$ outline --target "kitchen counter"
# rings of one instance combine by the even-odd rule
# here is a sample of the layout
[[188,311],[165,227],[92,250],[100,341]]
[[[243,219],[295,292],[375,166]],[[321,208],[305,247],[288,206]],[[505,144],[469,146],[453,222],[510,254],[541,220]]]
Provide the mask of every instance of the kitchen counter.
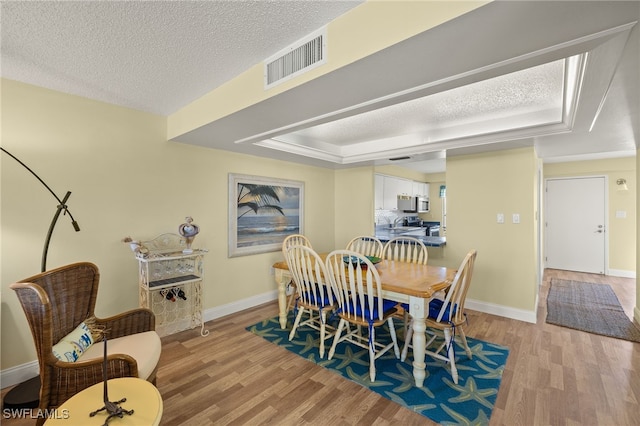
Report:
[[426,232],[425,228],[415,227],[405,227],[392,229],[392,228],[377,227],[376,229],[375,236],[383,242],[386,242],[393,238],[400,236],[409,236],[414,237],[422,241],[427,247],[441,247],[446,245],[446,237],[437,237],[425,236]]

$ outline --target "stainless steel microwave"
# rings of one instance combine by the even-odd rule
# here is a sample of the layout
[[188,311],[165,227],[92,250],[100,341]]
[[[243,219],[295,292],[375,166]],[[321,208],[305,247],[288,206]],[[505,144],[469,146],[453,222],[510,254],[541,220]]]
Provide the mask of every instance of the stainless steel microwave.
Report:
[[430,211],[429,206],[429,198],[425,197],[416,197],[416,204],[417,212],[420,213],[426,213]]
[[429,212],[429,199],[425,197],[418,197],[406,195],[398,195],[397,200],[397,209],[406,213],[424,213]]
[[407,195],[397,195],[397,210],[405,212],[416,212],[416,197],[411,196]]

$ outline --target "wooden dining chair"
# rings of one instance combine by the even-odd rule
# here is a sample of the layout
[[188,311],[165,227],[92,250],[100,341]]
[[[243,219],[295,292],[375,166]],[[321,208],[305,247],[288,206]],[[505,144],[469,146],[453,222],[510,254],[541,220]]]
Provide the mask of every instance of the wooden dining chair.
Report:
[[[288,236],[283,240],[282,247],[282,252],[285,259],[287,255],[286,253],[289,247],[296,245],[303,245],[311,248],[312,245],[309,239],[305,236],[301,234],[293,234]],[[287,312],[291,309],[296,296],[296,289],[295,282],[292,280],[289,284],[291,287],[287,299]]]
[[[428,252],[427,248],[422,241],[414,237],[408,236],[399,236],[389,240],[383,247],[382,255],[382,259],[426,265],[428,260]],[[396,317],[403,320],[403,335],[405,339],[408,333],[409,320],[409,316],[408,312],[409,308],[408,304],[401,303]]]
[[[334,298],[332,288],[325,280],[327,275],[324,262],[321,258],[312,248],[302,245],[294,245],[289,247],[285,258],[297,289],[295,307],[297,312],[293,326],[289,336],[289,342],[293,339],[299,326],[305,325],[320,332],[319,347],[320,358],[323,358],[325,351],[325,341],[333,336],[334,332],[327,333],[327,313],[331,314],[338,304]],[[308,319],[301,322],[303,316],[306,311],[309,315]]]
[[[337,346],[340,342],[347,341],[355,345],[368,350],[370,359],[369,364],[370,379],[374,383],[376,374],[375,360],[393,348],[396,358],[400,357],[392,315],[396,312],[397,302],[384,299],[380,297],[382,293],[380,277],[373,263],[362,254],[348,250],[335,250],[326,257],[326,267],[329,279],[338,302],[337,312],[340,321],[327,359],[332,359]],[[392,341],[387,344],[381,343],[376,339],[375,330],[387,323]],[[361,327],[368,329],[368,336],[361,334]],[[350,325],[356,326],[352,331]],[[346,332],[342,334],[346,326]]]
[[427,248],[422,241],[414,237],[408,236],[399,236],[389,240],[383,247],[382,256],[380,256],[384,259],[426,265],[428,258],[428,253]]
[[[457,343],[455,338],[459,335],[461,344],[469,358],[473,357],[467,342],[463,327],[466,322],[466,316],[464,309],[466,297],[472,277],[477,251],[472,249],[465,257],[456,273],[452,283],[448,290],[444,299],[433,299],[429,304],[429,312],[426,321],[427,333],[433,335],[426,343],[426,354],[449,363],[454,383],[458,384],[458,374],[455,362],[455,356],[454,343]],[[403,347],[401,360],[405,361],[411,340],[413,330],[411,322]],[[429,347],[437,338],[443,338],[443,342],[434,350],[429,350]],[[445,349],[445,354],[441,353]]]
[[359,236],[352,239],[347,245],[346,250],[350,250],[358,253],[365,256],[370,256],[381,257],[383,248],[383,243],[377,238],[373,236]]

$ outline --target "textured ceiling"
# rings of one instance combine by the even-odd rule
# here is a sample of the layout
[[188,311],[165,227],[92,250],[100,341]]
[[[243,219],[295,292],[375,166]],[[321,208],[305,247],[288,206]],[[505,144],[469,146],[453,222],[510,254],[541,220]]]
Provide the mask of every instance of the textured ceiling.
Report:
[[[537,114],[555,111],[555,121],[561,121],[563,82],[563,61],[561,60],[512,73],[405,102],[312,127],[288,134],[286,138],[303,140],[307,143],[314,142],[330,141],[338,145],[348,145],[373,140],[404,135],[417,135],[423,139],[428,139],[437,132],[462,126],[472,125],[476,128],[492,120],[495,122],[491,127],[515,125],[514,120],[519,116],[527,116],[526,125],[540,124],[535,121]],[[406,122],[415,123],[411,126],[406,126]]]
[[207,93],[295,41],[326,24],[362,2],[358,1],[310,1],[9,1],[1,1],[1,71],[3,77],[157,114],[168,115]]
[[[402,165],[426,172],[443,171],[445,156],[531,145],[545,161],[633,155],[640,139],[639,36],[640,2],[587,1],[551,2],[495,2],[491,3],[310,82],[174,138],[180,142],[327,167],[338,167],[330,161],[314,159],[300,151],[261,146],[263,139],[286,141],[289,147],[303,140],[310,145],[360,149],[352,162],[369,165],[408,152],[413,157]],[[170,115],[267,58],[362,3],[358,1],[287,0],[236,1],[1,1],[1,77],[161,115]],[[478,141],[487,123],[541,112],[549,102],[557,104],[558,75],[553,65],[528,70],[525,84],[510,72],[589,52],[575,116],[563,119],[569,126],[549,131],[496,135]],[[455,143],[432,143],[437,134],[441,141],[453,135]],[[394,96],[425,86],[410,96]],[[485,80],[483,89],[468,83]],[[417,142],[402,141],[404,135],[415,137]],[[380,155],[373,159],[370,149],[377,149]],[[412,143],[424,146],[405,150]]]

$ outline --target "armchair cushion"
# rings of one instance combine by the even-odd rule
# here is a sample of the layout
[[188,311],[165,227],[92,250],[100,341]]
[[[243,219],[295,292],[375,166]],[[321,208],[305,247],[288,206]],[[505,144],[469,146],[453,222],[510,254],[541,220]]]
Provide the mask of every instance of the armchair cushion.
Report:
[[[108,339],[107,350],[107,354],[127,354],[134,358],[137,362],[139,378],[146,380],[151,375],[158,364],[161,351],[161,341],[159,335],[154,331],[133,334],[113,339]],[[83,353],[82,358],[85,359],[102,358],[104,351],[104,341],[100,341],[95,343]]]
[[62,361],[71,362],[75,362],[87,350],[91,347],[94,342],[90,328],[84,321],[78,327],[64,337],[55,345],[51,348],[55,357]]

